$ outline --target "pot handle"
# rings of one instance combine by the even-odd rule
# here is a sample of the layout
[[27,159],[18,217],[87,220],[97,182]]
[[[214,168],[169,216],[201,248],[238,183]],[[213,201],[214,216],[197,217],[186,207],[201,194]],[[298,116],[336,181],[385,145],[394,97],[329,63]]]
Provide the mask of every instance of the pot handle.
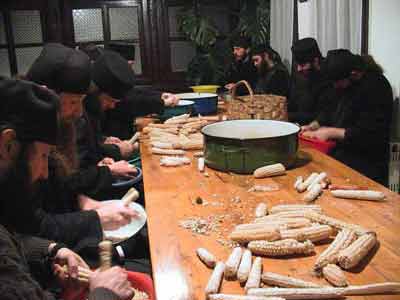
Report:
[[247,81],[246,80],[242,80],[238,82],[233,86],[233,87],[231,91],[231,95],[232,99],[235,99],[236,97],[236,89],[238,85],[244,84],[248,90],[250,95],[251,102],[253,102],[253,99],[254,93],[251,87]]
[[226,146],[222,146],[221,149],[222,152],[225,153],[235,153],[242,152],[246,152],[250,151],[248,149],[243,147],[244,148],[231,148]]

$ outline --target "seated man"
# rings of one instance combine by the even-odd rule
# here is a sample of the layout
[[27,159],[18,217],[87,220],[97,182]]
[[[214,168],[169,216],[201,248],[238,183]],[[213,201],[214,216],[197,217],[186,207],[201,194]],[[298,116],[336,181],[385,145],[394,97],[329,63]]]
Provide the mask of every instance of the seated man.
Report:
[[257,94],[272,94],[287,97],[289,93],[289,85],[290,77],[287,68],[284,66],[278,53],[269,46],[262,45],[255,48],[252,52],[252,59],[254,64],[258,71],[258,77],[256,86],[254,92]]
[[382,70],[371,57],[363,57],[352,54],[349,50],[340,49],[329,51],[323,68],[328,78],[334,82],[336,104],[337,110],[325,110],[316,119],[321,128],[306,126],[302,128],[306,136],[323,140],[337,140],[337,145],[332,154],[338,160],[378,182],[386,185],[388,173],[388,147],[392,112],[393,98],[391,86],[383,74]]
[[324,79],[321,73],[321,65],[323,58],[316,41],[312,38],[305,38],[297,41],[292,47],[292,52],[297,66],[295,74],[292,77],[292,82],[291,89],[288,101],[288,109],[289,121],[298,123],[302,125],[309,123],[314,119],[325,105],[325,95],[328,91],[330,86],[328,81]]
[[[225,81],[228,83],[224,85],[230,92],[234,85],[239,81],[244,80],[248,82],[253,89],[256,83],[257,77],[257,70],[252,61],[251,57],[250,42],[245,37],[241,37],[232,42],[233,52],[233,61],[225,72]],[[247,88],[243,86],[239,86],[236,91],[236,95],[243,95],[248,94]]]
[[[57,265],[68,264],[68,271],[71,279],[76,279],[78,274],[78,266],[88,268],[85,262],[77,255],[67,248],[64,244],[16,234],[19,229],[25,229],[35,225],[30,209],[34,204],[30,202],[29,192],[36,190],[41,178],[45,177],[47,173],[47,157],[50,147],[49,143],[53,143],[57,134],[57,121],[58,97],[47,89],[28,82],[0,78],[0,184],[2,191],[7,197],[3,197],[0,203],[0,283],[1,300],[16,299],[55,299],[55,296],[43,290],[38,281],[43,284],[49,284],[49,280],[53,277],[51,268],[58,269]],[[115,268],[106,272],[96,272],[94,276],[90,278],[90,299],[130,299],[132,292],[126,274],[119,268]],[[60,278],[66,285],[65,278]],[[39,276],[34,279],[32,275]]]

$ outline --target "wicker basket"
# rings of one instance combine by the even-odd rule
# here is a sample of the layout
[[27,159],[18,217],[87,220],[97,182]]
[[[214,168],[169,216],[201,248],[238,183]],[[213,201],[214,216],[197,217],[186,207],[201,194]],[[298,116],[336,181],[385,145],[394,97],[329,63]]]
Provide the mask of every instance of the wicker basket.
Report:
[[[288,120],[287,107],[287,102],[286,97],[269,94],[260,94],[254,95],[253,91],[248,82],[243,80],[236,83],[231,92],[232,96],[230,101],[227,101],[227,115],[229,119],[266,119],[286,121]],[[236,89],[239,84],[244,84],[249,91],[250,95],[237,97],[236,94]]]

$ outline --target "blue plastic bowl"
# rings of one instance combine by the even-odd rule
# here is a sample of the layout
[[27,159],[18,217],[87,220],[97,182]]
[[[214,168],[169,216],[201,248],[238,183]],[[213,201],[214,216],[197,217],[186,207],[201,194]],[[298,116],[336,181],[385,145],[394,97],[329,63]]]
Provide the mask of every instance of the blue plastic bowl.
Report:
[[194,107],[193,114],[195,115],[199,114],[203,115],[216,114],[217,112],[218,98],[217,94],[209,93],[182,93],[177,95],[180,99],[185,100],[194,101]]
[[136,167],[138,171],[138,172],[134,178],[114,178],[114,183],[113,181],[112,186],[113,188],[122,189],[127,189],[143,180],[141,179],[143,178],[142,171],[140,168]]
[[161,121],[163,121],[172,117],[184,114],[191,114],[193,110],[194,106],[194,101],[184,100],[180,100],[178,104],[179,105],[177,105],[173,107],[167,107],[165,108],[163,113],[160,117]]

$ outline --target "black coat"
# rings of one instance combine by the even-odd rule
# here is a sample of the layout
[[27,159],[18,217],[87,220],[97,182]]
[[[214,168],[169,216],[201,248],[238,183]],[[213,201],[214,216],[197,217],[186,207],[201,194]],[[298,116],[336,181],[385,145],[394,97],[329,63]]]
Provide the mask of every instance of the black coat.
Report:
[[323,78],[321,74],[315,74],[314,78],[307,79],[296,73],[292,78],[290,95],[288,101],[288,111],[289,121],[298,123],[301,125],[307,124],[314,120],[324,108],[327,103],[327,94],[329,94],[332,87],[331,83]]
[[290,77],[288,72],[285,66],[281,65],[276,65],[271,69],[264,75],[258,77],[257,83],[255,89],[255,94],[270,94],[283,96],[288,98],[289,90],[289,85]]
[[[236,83],[239,81],[246,80],[254,90],[257,80],[257,70],[253,63],[251,59],[251,55],[248,55],[244,60],[238,61],[233,61],[229,66],[225,72],[225,83]],[[249,94],[245,86],[242,85],[237,88],[236,93],[238,95],[245,95]]]
[[125,96],[123,100],[117,103],[115,109],[110,110],[105,113],[105,117],[102,123],[103,132],[105,136],[113,136],[118,137],[121,139],[128,139],[135,133],[134,120],[137,117],[143,116],[154,113],[158,114],[162,114],[164,109],[164,103],[161,98],[162,93],[146,89],[134,88]]
[[[28,236],[17,235],[9,231],[0,224],[0,295],[2,300],[54,300],[58,297],[43,289],[46,287],[40,285],[44,283],[48,284],[52,279],[51,262],[48,257],[48,248],[51,242],[50,241]],[[94,300],[118,300],[119,298],[109,290],[98,288],[89,294],[89,299]]]
[[387,180],[388,170],[388,154],[393,101],[392,89],[386,78],[382,74],[369,72],[364,74],[361,80],[355,82],[341,94],[336,94],[337,103],[336,110],[330,111],[324,110],[317,119],[322,126],[328,126],[342,128],[346,130],[344,140],[339,141],[332,154],[332,156],[374,180],[379,182],[385,184]]

